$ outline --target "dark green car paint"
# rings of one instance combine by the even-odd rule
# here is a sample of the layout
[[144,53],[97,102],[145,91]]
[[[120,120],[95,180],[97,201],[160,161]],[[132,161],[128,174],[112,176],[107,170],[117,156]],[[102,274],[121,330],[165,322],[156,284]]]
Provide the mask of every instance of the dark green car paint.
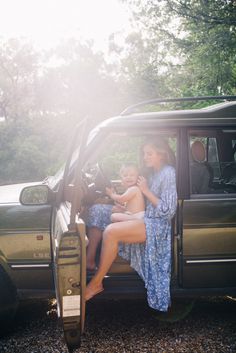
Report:
[[4,186],[0,186],[0,222],[0,264],[8,274],[18,291],[20,296],[42,296],[44,291],[48,297],[48,291],[52,291],[54,287],[52,277],[51,260],[52,262],[49,226],[51,219],[51,206],[49,205],[31,207],[22,205],[19,202],[20,193],[23,188],[34,184],[30,183],[28,184],[23,184]]
[[[125,134],[163,132],[167,131],[176,136],[177,142],[176,168],[178,196],[178,207],[173,226],[173,255],[171,292],[173,296],[193,297],[204,295],[236,295],[236,185],[226,185],[221,189],[221,181],[215,181],[219,184],[217,190],[206,195],[191,195],[190,160],[188,146],[190,133],[197,134],[209,132],[209,136],[217,136],[226,129],[236,131],[236,103],[229,102],[204,109],[180,111],[136,113],[125,116],[120,116],[104,121],[90,134],[89,143],[84,143],[82,159],[78,165],[85,164],[108,134],[121,132]],[[24,187],[41,183],[0,186],[0,265],[16,288],[19,297],[43,297],[58,296],[59,310],[63,311],[63,299],[65,304],[69,297],[80,296],[80,315],[62,317],[66,340],[71,349],[79,345],[80,335],[83,330],[84,315],[85,259],[85,229],[78,227],[78,220],[71,221],[71,206],[65,196],[67,187],[57,178],[52,178],[44,182],[57,196],[54,203],[46,205],[36,205],[28,206],[20,204],[19,200],[21,191]],[[106,289],[104,295],[115,298],[145,295],[144,284],[127,262],[118,257],[109,272],[104,284]],[[79,245],[73,249],[66,243],[71,235],[71,240],[79,238]],[[70,180],[69,162],[64,180]],[[63,261],[72,257],[76,258],[76,262]],[[77,184],[76,195],[82,195]],[[74,306],[73,310],[77,313],[78,307]],[[79,334],[74,334],[78,328]],[[77,259],[79,265],[75,267]]]

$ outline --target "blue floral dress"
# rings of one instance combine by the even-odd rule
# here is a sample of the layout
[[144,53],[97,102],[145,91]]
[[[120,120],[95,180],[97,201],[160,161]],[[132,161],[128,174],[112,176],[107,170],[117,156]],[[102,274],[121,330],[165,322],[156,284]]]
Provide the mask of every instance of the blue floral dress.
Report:
[[[171,220],[175,214],[177,203],[176,181],[174,168],[168,165],[159,171],[152,174],[149,179],[149,186],[150,190],[159,200],[157,206],[155,206],[147,200],[144,221],[146,229],[146,242],[138,244],[120,244],[119,251],[119,255],[126,259],[130,264],[138,273],[145,283],[148,301],[149,306],[160,311],[167,311],[170,304],[170,289],[171,267]],[[94,205],[90,210],[89,215],[88,226],[95,226],[103,230],[110,222],[111,208],[113,207],[109,205]]]

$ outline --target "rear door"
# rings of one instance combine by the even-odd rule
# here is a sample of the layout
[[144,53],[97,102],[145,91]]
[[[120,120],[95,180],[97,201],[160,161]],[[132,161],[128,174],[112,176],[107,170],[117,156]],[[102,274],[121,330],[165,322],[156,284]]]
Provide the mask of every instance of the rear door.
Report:
[[[202,131],[199,129],[189,130],[187,140],[189,153],[190,185],[190,199],[185,199],[181,205],[182,229],[182,242],[181,247],[182,259],[182,285],[186,288],[213,288],[220,289],[236,287],[236,172],[235,151],[236,129],[228,129],[206,130]],[[198,161],[193,161],[191,154],[191,146],[195,141],[199,141],[204,145],[206,153],[204,160]],[[205,176],[209,182],[207,190],[200,187],[205,184]],[[199,187],[193,187],[194,180],[198,181]],[[199,171],[198,179],[194,174]],[[193,163],[195,167],[191,170]]]
[[60,317],[64,332],[65,340],[70,352],[80,346],[81,335],[84,329],[85,307],[84,293],[86,284],[86,244],[85,225],[79,214],[82,195],[81,194],[82,187],[81,182],[81,148],[86,138],[86,120],[77,129],[70,153],[65,169],[64,176],[57,193],[57,201],[53,211],[52,224],[52,242],[55,286],[57,301],[58,316]]

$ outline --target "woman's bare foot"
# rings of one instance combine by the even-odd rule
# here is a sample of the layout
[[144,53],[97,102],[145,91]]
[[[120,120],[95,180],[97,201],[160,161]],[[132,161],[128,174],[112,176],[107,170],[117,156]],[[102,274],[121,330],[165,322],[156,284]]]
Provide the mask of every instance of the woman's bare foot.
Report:
[[91,280],[89,284],[87,285],[85,293],[85,300],[87,301],[89,300],[96,295],[104,290],[103,285],[102,287],[102,283],[97,284],[97,283],[94,282],[96,281]]

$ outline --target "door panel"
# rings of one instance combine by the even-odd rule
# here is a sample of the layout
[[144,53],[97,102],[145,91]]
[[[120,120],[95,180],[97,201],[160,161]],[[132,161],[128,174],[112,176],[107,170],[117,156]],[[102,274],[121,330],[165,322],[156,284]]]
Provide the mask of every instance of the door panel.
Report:
[[65,338],[69,351],[79,347],[81,335],[84,329],[85,309],[84,293],[86,285],[86,275],[85,252],[86,248],[85,235],[85,226],[83,221],[77,218],[74,226],[70,230],[69,222],[70,210],[63,203],[57,212],[55,226],[55,232],[54,236],[55,242],[54,257],[55,255],[54,265],[54,274],[58,307],[58,315],[61,319],[63,327]]
[[190,288],[199,288],[236,287],[236,199],[232,198],[226,199],[221,198],[217,199],[197,199],[185,200],[183,204],[183,236],[182,251],[183,255],[182,262],[183,287]]
[[[54,276],[57,301],[58,315],[61,319],[64,332],[65,341],[70,352],[79,347],[82,333],[84,328],[85,310],[85,302],[84,297],[86,285],[86,242],[85,225],[83,221],[79,216],[83,194],[82,171],[82,150],[81,146],[86,146],[87,132],[87,121],[85,118],[78,126],[75,132],[69,155],[65,168],[63,178],[58,191],[52,219],[52,239],[54,251]],[[69,187],[70,192],[67,191]]]

